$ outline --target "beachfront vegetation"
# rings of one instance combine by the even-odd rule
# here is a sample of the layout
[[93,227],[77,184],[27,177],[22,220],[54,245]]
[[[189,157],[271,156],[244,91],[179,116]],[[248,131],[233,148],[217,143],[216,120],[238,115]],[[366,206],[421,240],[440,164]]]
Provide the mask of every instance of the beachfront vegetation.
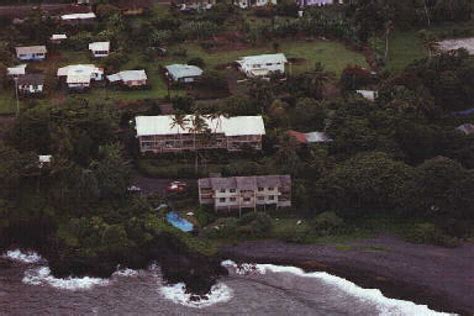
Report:
[[[308,9],[299,19],[293,6],[283,5],[244,12],[221,2],[213,10],[184,15],[174,8],[158,5],[145,16],[124,18],[111,6],[97,8],[98,24],[69,29],[71,40],[51,50],[47,61],[29,65],[31,69],[47,75],[47,94],[41,99],[23,99],[21,113],[11,128],[0,136],[0,247],[15,244],[54,249],[60,257],[82,267],[107,258],[109,262],[135,265],[152,257],[151,251],[164,235],[178,242],[176,248],[207,255],[215,253],[207,239],[236,241],[246,238],[275,238],[295,242],[315,242],[345,236],[362,236],[374,230],[370,222],[374,217],[396,221],[402,219],[407,231],[404,235],[414,241],[453,245],[454,241],[467,239],[473,234],[474,206],[474,138],[455,129],[459,125],[474,122],[470,109],[474,98],[474,60],[463,50],[440,53],[437,48],[437,38],[466,33],[471,22],[469,1],[460,1],[454,6],[447,6],[447,1],[353,1],[348,5]],[[164,213],[154,210],[166,197],[139,196],[130,189],[137,173],[148,177],[193,179],[213,173],[225,175],[290,174],[293,180],[293,208],[284,215],[270,209],[244,215],[240,218],[221,216],[203,208],[197,209],[196,194],[192,190],[185,198],[169,197],[170,202],[193,210],[195,223],[202,231],[197,236],[187,235],[166,224]],[[225,153],[217,151],[143,157],[138,152],[132,120],[135,115],[157,115],[165,103],[178,115],[195,113],[209,115],[263,115],[266,131],[262,152]],[[150,85],[149,89],[131,91],[98,85],[85,93],[70,93],[61,88],[55,77],[57,68],[68,64],[98,62],[108,73],[128,69],[146,69]],[[44,43],[51,33],[66,30],[53,21],[32,15],[26,24],[10,25],[0,31],[0,114],[15,112],[14,91],[3,70],[16,62],[10,49],[17,45]],[[245,79],[230,64],[240,56],[282,51],[290,60],[286,78]],[[172,63],[190,63],[203,67],[206,74],[202,82],[191,86],[168,85],[162,67]],[[323,144],[300,144],[286,134],[288,130],[326,132],[333,141]],[[90,60],[86,47],[91,40],[112,40],[113,53],[103,61]],[[356,89],[378,90],[378,99],[370,101],[355,93]],[[38,164],[38,155],[52,155],[52,163]],[[455,32],[453,21],[462,21]]]

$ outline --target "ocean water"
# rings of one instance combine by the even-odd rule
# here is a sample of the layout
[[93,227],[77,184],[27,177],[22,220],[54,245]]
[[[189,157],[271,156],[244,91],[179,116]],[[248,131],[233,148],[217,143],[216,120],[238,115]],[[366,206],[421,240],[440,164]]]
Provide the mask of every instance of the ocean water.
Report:
[[35,253],[25,253],[18,251],[5,253],[0,260],[0,315],[23,315],[27,314],[42,315],[52,314],[111,315],[215,315],[219,314],[236,315],[425,315],[448,315],[431,310],[427,307],[410,302],[386,298],[378,289],[364,289],[342,278],[322,272],[306,273],[298,268],[264,264],[251,264],[237,265],[230,260],[222,263],[230,272],[229,276],[221,279],[212,289],[205,299],[197,300],[184,291],[184,284],[164,284],[159,267],[153,264],[145,270],[120,269],[108,279],[87,277],[81,278],[56,278],[52,276],[45,260]]

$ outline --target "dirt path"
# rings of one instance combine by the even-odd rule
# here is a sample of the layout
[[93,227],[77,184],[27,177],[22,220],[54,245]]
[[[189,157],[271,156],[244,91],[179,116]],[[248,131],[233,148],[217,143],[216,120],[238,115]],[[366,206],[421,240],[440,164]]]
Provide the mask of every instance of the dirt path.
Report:
[[278,241],[265,241],[245,242],[235,245],[223,246],[220,251],[222,258],[228,258],[242,262],[271,263],[297,266],[309,270],[323,270],[348,279],[365,288],[379,288],[387,296],[416,302],[420,304],[427,304],[430,308],[441,311],[461,313],[467,315],[474,313],[474,244],[464,244],[459,247],[451,249],[428,245],[411,244],[391,236],[382,236],[372,239],[350,243],[344,250],[333,245],[305,245],[291,244]]

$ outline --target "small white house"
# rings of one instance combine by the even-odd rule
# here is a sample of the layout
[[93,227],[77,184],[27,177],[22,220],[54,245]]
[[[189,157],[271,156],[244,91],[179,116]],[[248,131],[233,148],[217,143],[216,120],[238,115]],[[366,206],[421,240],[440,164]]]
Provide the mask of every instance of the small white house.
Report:
[[147,76],[145,70],[128,70],[126,71],[122,71],[118,73],[111,75],[107,76],[108,81],[112,83],[120,83],[130,88],[135,87],[147,86]]
[[268,5],[275,5],[277,4],[277,0],[235,0],[233,1],[234,5],[235,5],[243,9],[245,9],[251,7],[262,7]]
[[23,76],[26,74],[26,70],[27,64],[21,64],[16,66],[7,68],[7,74],[9,77],[16,78],[22,76]]
[[47,51],[46,46],[28,46],[24,47],[16,47],[16,55],[19,60],[24,61],[41,61],[46,59],[46,57]]
[[67,35],[65,34],[52,34],[50,38],[50,42],[54,44],[60,44],[67,39]]
[[19,93],[25,95],[35,95],[40,94],[43,92],[44,86],[44,75],[42,74],[26,74],[22,76],[17,78],[16,81],[17,88]]
[[91,12],[87,13],[78,13],[62,15],[61,17],[61,21],[66,24],[74,25],[83,24],[87,24],[91,23],[95,21],[96,17],[95,13]]
[[375,101],[375,100],[378,96],[378,91],[368,90],[356,90],[357,93],[362,96],[366,99],[370,101]]
[[236,61],[240,68],[242,72],[246,74],[249,77],[264,77],[269,75],[273,73],[278,73],[285,74],[285,64],[288,62],[286,56],[282,53],[278,53],[276,54],[268,54],[249,56],[243,57]]
[[104,78],[104,70],[95,66],[91,64],[81,64],[77,65],[71,65],[58,69],[57,76],[64,79],[69,89],[85,89],[90,87],[92,81],[102,81]]
[[106,57],[109,55],[110,51],[110,42],[94,42],[89,44],[89,49],[94,57],[97,58],[101,58]]
[[52,160],[52,155],[38,155],[38,166],[39,168],[43,168],[46,164],[47,165],[51,164]]
[[166,66],[167,74],[168,78],[174,82],[187,83],[191,83],[197,80],[203,74],[203,70],[197,66],[184,64],[174,64]]

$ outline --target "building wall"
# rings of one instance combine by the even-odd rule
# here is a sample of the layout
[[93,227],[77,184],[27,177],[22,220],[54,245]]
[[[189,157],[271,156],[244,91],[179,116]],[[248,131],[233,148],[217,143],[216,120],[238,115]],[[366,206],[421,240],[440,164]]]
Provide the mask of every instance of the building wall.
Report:
[[43,60],[46,58],[46,54],[18,54],[17,57],[19,60],[26,61],[36,61]]
[[196,144],[194,140],[194,135],[187,133],[188,134],[172,135],[167,135],[145,136],[138,137],[141,151],[143,153],[147,152],[160,153],[172,152],[193,151],[195,149],[226,149],[229,151],[240,151],[246,148],[250,148],[256,150],[261,150],[262,146],[262,135],[239,136],[227,137],[223,134],[211,134],[210,139],[205,138],[201,135],[196,135]]
[[265,6],[271,4],[275,5],[277,4],[277,0],[235,0],[234,3],[236,5],[243,9],[245,9],[251,7],[258,7]]
[[242,70],[245,74],[249,76],[253,76],[251,72],[253,70],[264,69],[270,72],[275,72],[284,73],[285,71],[285,63],[275,63],[272,62],[268,63],[257,64],[253,63],[246,63],[242,65]]
[[[235,209],[244,208],[256,208],[257,206],[270,205],[274,205],[278,207],[287,207],[291,206],[291,198],[284,201],[280,201],[279,198],[282,194],[279,187],[266,187],[252,191],[245,191],[243,192],[237,189],[235,191],[231,189],[219,190],[211,190],[207,188],[201,188],[200,186],[199,190],[200,204],[214,205],[215,210]],[[212,192],[212,198],[210,193],[208,192]]]
[[106,57],[109,55],[109,51],[92,51],[93,56],[97,58]]
[[43,85],[22,85],[18,87],[19,91],[23,93],[32,94],[39,93],[43,92]]
[[126,81],[122,83],[125,83],[123,84],[129,87],[144,86],[148,83],[147,82],[146,80],[134,80],[130,81]]

